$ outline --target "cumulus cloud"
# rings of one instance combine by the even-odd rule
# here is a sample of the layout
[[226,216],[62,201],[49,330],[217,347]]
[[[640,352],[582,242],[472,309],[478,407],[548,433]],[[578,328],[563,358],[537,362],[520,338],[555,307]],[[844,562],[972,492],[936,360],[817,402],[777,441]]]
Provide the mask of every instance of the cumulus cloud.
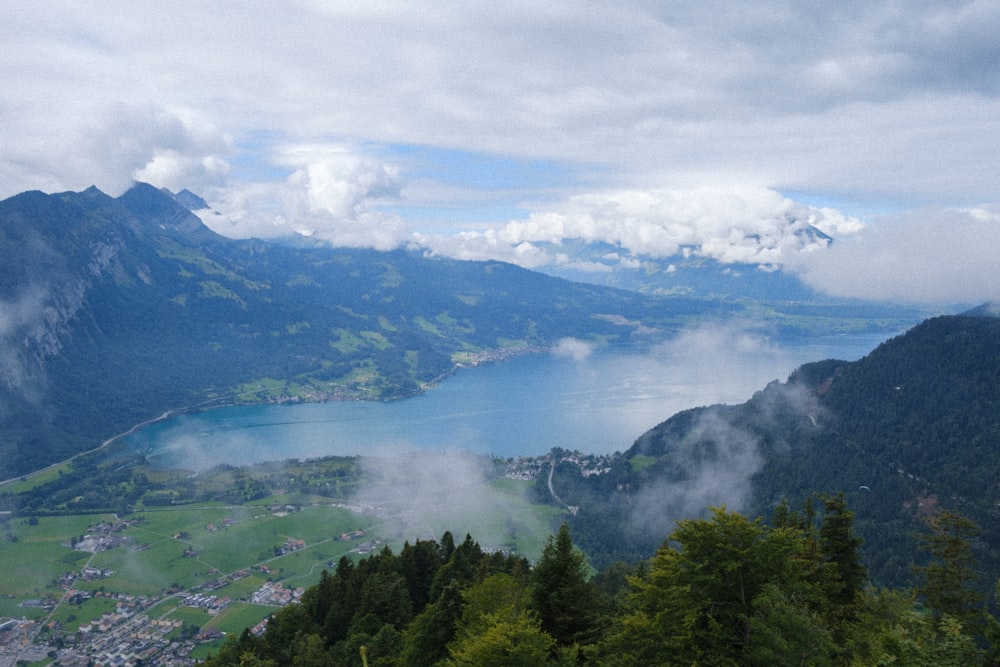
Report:
[[74,117],[50,128],[29,128],[38,143],[27,154],[17,155],[22,142],[13,143],[7,157],[0,160],[0,172],[18,184],[35,172],[46,173],[44,183],[55,189],[81,189],[93,185],[113,196],[121,194],[137,180],[176,191],[185,188],[200,190],[223,185],[230,169],[227,157],[231,150],[230,140],[225,134],[191,110],[169,109],[155,103],[119,103],[82,106]]
[[140,8],[112,3],[101,12],[19,1],[0,30],[5,49],[4,176],[25,172],[26,160],[38,180],[65,155],[79,151],[65,130],[109,100],[198,110],[238,137],[265,130],[306,142],[334,134],[355,140],[425,145],[613,168],[614,178],[633,176],[648,184],[650,175],[667,170],[672,176],[735,175],[760,183],[830,192],[847,186],[894,197],[902,190],[936,197],[959,190],[970,177],[996,194],[971,152],[992,164],[998,137],[982,130],[996,118],[998,82],[994,66],[999,50],[990,30],[999,11],[990,2],[901,6],[890,1],[795,5],[765,2],[720,10],[719,3],[575,3],[566,7],[515,0],[502,8],[466,2],[433,13],[382,4],[360,11],[343,3],[294,3],[275,8],[252,0],[234,8],[184,1]]
[[271,159],[276,166],[290,172],[285,180],[256,181],[213,192],[215,198],[210,200],[218,215],[205,215],[205,222],[218,232],[233,237],[272,237],[299,234],[316,238],[337,246],[368,247],[384,250],[396,248],[410,237],[406,226],[396,214],[384,212],[379,203],[398,197],[401,180],[397,168],[344,146],[335,144],[313,144],[285,147]]
[[200,190],[223,183],[229,168],[224,156],[230,149],[226,137],[213,127],[183,112],[171,111],[155,105],[135,105],[120,103],[109,106],[93,126],[81,128],[86,134],[85,154],[93,165],[95,174],[101,177],[93,183],[113,196],[120,194],[136,180],[146,181],[156,186],[177,190],[187,187]]
[[545,211],[534,212],[525,220],[513,220],[501,228],[475,232],[467,232],[448,238],[420,236],[418,241],[438,254],[477,259],[492,258],[515,262],[530,268],[570,261],[564,255],[546,250],[537,244],[558,245],[571,240],[608,244],[623,250],[619,263],[626,268],[640,268],[635,256],[666,258],[682,253],[713,258],[724,263],[745,263],[778,267],[795,255],[826,247],[830,236],[840,237],[856,233],[864,227],[861,221],[832,209],[803,205],[766,188],[720,187],[685,190],[655,189],[578,195]]
[[946,209],[914,211],[882,217],[854,238],[840,242],[793,267],[809,285],[829,294],[848,297],[917,303],[968,304],[1000,300],[1000,254],[996,250],[1000,245],[1000,211],[994,207],[980,207],[966,210]]
[[[425,170],[399,207],[440,223],[447,231],[421,229],[416,240],[442,256],[501,259],[532,268],[573,264],[579,270],[608,271],[605,263],[577,259],[553,246],[570,238],[615,244],[624,263],[644,254],[663,258],[678,249],[725,261],[782,267],[801,253],[828,254],[794,230],[791,220],[807,221],[837,240],[857,235],[857,218],[787,200],[776,192],[825,193],[837,199],[874,202],[874,207],[968,206],[1000,202],[996,169],[1000,152],[1000,80],[994,66],[1000,50],[991,30],[1000,17],[996,2],[920,3],[903,7],[892,1],[790,4],[775,1],[720,8],[719,3],[575,3],[566,6],[514,0],[503,7],[460,2],[436,13],[383,3],[359,9],[340,3],[285,3],[280,9],[252,0],[233,8],[181,0],[166,6],[109,2],[103,11],[16,0],[0,28],[5,64],[0,78],[6,96],[0,106],[0,197],[28,189],[55,191],[96,185],[115,195],[137,177],[171,189],[190,188],[212,201],[223,215],[208,221],[233,235],[274,235],[298,230],[340,244],[387,248],[410,240],[391,203],[402,178],[387,159],[335,154],[333,143],[411,154],[422,150],[500,157],[545,175],[534,188],[497,170]],[[478,210],[466,219],[454,211],[456,191]],[[505,225],[515,207],[529,212]]]

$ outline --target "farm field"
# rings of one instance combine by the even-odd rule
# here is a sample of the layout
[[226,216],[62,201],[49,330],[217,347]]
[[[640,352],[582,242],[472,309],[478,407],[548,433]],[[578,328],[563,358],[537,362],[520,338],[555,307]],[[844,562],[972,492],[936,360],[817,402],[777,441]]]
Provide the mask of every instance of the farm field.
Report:
[[[401,549],[405,541],[441,538],[432,530],[449,516],[428,523],[381,507],[353,505],[315,493],[271,491],[243,504],[213,500],[182,504],[141,506],[123,516],[113,512],[7,515],[0,518],[0,566],[5,575],[0,581],[0,619],[21,619],[30,626],[35,645],[121,643],[123,636],[146,637],[162,646],[181,646],[185,655],[196,658],[209,656],[229,635],[257,625],[282,605],[289,604],[345,556],[355,561],[380,548]],[[483,543],[483,548],[512,550],[537,559],[562,509],[527,501],[528,481],[497,478],[488,483],[504,502],[458,521],[452,531],[460,540],[467,532],[500,536],[498,543]],[[18,483],[28,494],[53,477]]]

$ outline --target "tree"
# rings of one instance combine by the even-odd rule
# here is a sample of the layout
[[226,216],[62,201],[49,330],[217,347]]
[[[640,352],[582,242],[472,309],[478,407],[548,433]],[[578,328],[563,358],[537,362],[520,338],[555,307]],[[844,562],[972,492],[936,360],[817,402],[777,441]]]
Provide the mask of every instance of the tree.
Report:
[[749,647],[747,663],[755,665],[809,665],[817,667],[834,664],[833,657],[836,651],[834,639],[821,614],[803,599],[774,583],[766,584],[755,598],[753,603],[754,613],[750,623],[753,640]]
[[555,646],[553,638],[542,630],[539,620],[527,611],[521,611],[512,619],[490,615],[484,619],[485,631],[480,634],[471,634],[462,639],[450,650],[451,659],[445,664],[456,667],[535,667],[548,662]]
[[805,551],[804,533],[796,528],[767,529],[759,519],[751,521],[740,515],[716,507],[710,519],[683,520],[653,558],[647,577],[633,579],[628,612],[621,620],[616,632],[599,650],[607,665],[768,665],[776,658],[801,660],[807,654],[811,663],[821,664],[829,649],[828,640],[809,636],[820,627],[815,610],[824,600],[814,576],[815,563],[800,557]]
[[334,667],[334,663],[332,657],[326,650],[322,638],[316,634],[309,634],[300,637],[296,640],[293,660],[291,664],[294,667]]
[[411,622],[403,634],[403,648],[401,652],[400,663],[401,667],[421,667],[434,664],[448,656],[447,645],[455,638],[457,623],[462,614],[462,593],[458,584],[453,581],[451,585],[446,586],[438,600],[427,605]]
[[921,546],[932,558],[927,565],[914,568],[923,577],[917,593],[937,617],[948,615],[958,620],[966,627],[982,617],[983,595],[974,589],[977,576],[971,542],[980,532],[978,526],[971,520],[954,511],[942,510],[925,521],[932,532],[923,537]]
[[824,497],[825,514],[820,529],[820,548],[828,576],[826,578],[826,595],[828,602],[844,613],[853,605],[867,581],[867,572],[861,561],[860,550],[863,540],[853,535],[853,526],[854,514],[847,507],[845,496],[842,492],[835,497]]
[[553,637],[559,646],[581,645],[590,643],[596,639],[601,629],[601,599],[598,589],[589,581],[585,557],[574,548],[568,524],[563,523],[555,537],[549,536],[541,557],[532,574],[531,585],[531,608],[539,617],[542,629]]
[[862,563],[860,550],[863,540],[853,534],[854,513],[848,510],[845,495],[841,493],[834,497],[826,496],[822,498],[825,512],[819,531],[819,548],[821,555],[821,582],[825,598],[823,609],[835,642],[839,646],[844,647],[850,623],[856,618],[858,600],[868,580],[867,570]]

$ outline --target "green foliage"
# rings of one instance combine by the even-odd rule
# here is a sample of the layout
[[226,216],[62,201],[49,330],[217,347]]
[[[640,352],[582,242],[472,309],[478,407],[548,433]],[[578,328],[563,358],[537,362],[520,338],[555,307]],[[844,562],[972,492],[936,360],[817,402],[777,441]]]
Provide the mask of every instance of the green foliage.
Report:
[[[262,639],[244,636],[227,644],[209,665],[232,665],[235,658],[250,651],[264,659],[273,659],[279,664],[296,664],[303,652],[310,654],[309,664],[323,664],[328,659],[334,664],[357,664],[360,646],[366,646],[370,665],[428,665],[446,658],[449,644],[454,640],[464,611],[463,590],[474,590],[478,582],[492,582],[500,575],[517,582],[516,575],[527,571],[527,564],[521,557],[485,553],[470,536],[456,547],[449,533],[440,542],[426,541],[405,544],[398,555],[386,548],[356,563],[345,557],[340,560],[334,573],[323,572],[318,583],[307,590],[299,604],[283,608],[273,614]],[[472,611],[467,611],[466,623],[471,624]]]
[[724,509],[715,509],[711,520],[683,520],[654,558],[647,577],[633,582],[635,590],[618,632],[608,643],[604,654],[629,656],[622,664],[771,664],[750,662],[757,656],[803,651],[810,639],[798,636],[790,648],[773,641],[782,633],[764,633],[760,642],[754,629],[761,626],[800,630],[814,626],[813,615],[823,597],[815,577],[816,563],[805,558],[806,539],[799,531],[783,528],[769,529],[759,520],[753,521]]
[[972,521],[954,511],[942,511],[928,518],[926,522],[930,532],[922,537],[922,547],[931,557],[931,562],[914,568],[922,578],[917,592],[937,617],[948,617],[967,626],[982,619],[984,597],[973,587],[978,577],[975,558],[972,551],[972,540],[980,534],[979,527]]
[[450,667],[533,667],[547,663],[556,641],[542,630],[540,621],[525,611],[521,611],[512,618],[489,616],[484,618],[486,627],[482,634],[472,635],[462,639],[450,651],[451,658],[443,663]]
[[[362,646],[370,666],[547,665],[593,664],[619,667],[688,665],[747,666],[797,665],[865,667],[899,665],[984,665],[1000,632],[1000,622],[990,616],[984,633],[949,613],[925,614],[911,592],[870,588],[857,564],[860,545],[853,536],[852,515],[842,497],[824,497],[822,517],[816,517],[809,504],[801,514],[784,507],[779,526],[716,507],[707,518],[681,521],[649,563],[627,576],[627,599],[619,609],[586,578],[584,563],[565,525],[549,540],[542,558],[532,570],[523,559],[485,554],[469,536],[457,546],[449,533],[438,542],[407,543],[398,555],[385,549],[355,564],[345,558],[304,595],[301,603],[275,612],[263,637],[231,637],[207,666],[248,664],[359,665]],[[605,587],[614,595],[624,571],[620,565],[604,575]],[[944,516],[940,525],[967,527],[960,517]],[[412,602],[427,596],[422,608]],[[604,620],[612,625],[602,633]]]
[[601,629],[601,605],[599,591],[589,579],[585,557],[573,547],[568,524],[563,523],[555,537],[549,539],[532,574],[531,585],[531,608],[538,616],[542,627],[561,647],[591,643],[598,635]]

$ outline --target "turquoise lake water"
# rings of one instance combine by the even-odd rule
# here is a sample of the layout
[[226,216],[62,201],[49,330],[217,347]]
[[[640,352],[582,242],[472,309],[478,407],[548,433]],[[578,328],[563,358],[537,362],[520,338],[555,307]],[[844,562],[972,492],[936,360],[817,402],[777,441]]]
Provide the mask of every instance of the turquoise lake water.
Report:
[[890,336],[888,334],[840,336],[779,344],[753,333],[726,328],[695,330],[641,352],[629,349],[600,349],[583,355],[581,346],[567,346],[566,354],[546,353],[522,356],[505,362],[463,369],[422,395],[394,402],[357,402],[227,407],[178,416],[144,427],[123,440],[128,450],[142,452],[157,466],[200,470],[219,464],[243,465],[268,460],[359,454],[388,455],[406,448],[457,449],[506,457],[546,454],[553,446],[595,454],[626,450],[639,435],[683,409],[715,403],[741,403],[772,380],[783,380],[800,364],[827,358],[857,360]]

